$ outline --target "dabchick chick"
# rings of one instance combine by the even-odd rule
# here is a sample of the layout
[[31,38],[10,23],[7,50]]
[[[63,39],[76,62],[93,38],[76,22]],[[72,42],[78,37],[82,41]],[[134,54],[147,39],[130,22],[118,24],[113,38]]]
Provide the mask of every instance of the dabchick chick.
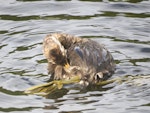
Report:
[[104,46],[104,45],[98,43],[90,39],[82,38],[66,34],[60,33],[53,33],[51,34],[46,36],[43,42],[43,49],[44,55],[46,58],[48,62],[48,71],[51,76],[50,80],[54,80],[69,79],[73,76],[77,76],[81,77],[80,84],[84,84],[86,86],[90,84],[94,84],[100,81],[106,80],[107,79],[114,73],[115,69],[115,65],[114,60],[111,54]]

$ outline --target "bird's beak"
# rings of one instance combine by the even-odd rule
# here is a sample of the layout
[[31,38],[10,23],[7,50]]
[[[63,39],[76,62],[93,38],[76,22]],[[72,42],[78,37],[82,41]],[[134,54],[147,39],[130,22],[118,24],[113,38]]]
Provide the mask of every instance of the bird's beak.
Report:
[[67,65],[66,63],[64,67],[67,69],[69,69],[70,66],[67,62]]

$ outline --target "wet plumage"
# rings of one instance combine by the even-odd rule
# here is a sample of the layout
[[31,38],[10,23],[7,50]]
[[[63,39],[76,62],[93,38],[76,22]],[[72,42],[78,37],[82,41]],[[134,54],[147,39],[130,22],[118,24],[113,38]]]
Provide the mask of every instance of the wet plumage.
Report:
[[108,79],[113,73],[115,69],[115,64],[112,56],[108,50],[102,45],[90,39],[82,38],[65,34],[58,33],[54,33],[47,36],[46,37],[43,42],[43,48],[44,54],[46,58],[48,61],[48,70],[50,75],[51,73],[51,80],[68,79],[73,76],[79,76],[81,77],[81,81],[80,83],[87,85],[96,83],[100,81]]

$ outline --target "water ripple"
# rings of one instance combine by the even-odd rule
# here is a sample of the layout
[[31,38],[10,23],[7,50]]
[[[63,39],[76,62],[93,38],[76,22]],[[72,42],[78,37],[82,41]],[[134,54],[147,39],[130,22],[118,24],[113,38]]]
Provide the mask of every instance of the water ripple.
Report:
[[[148,77],[150,73],[150,42],[149,38],[150,36],[149,32],[150,18],[150,4],[149,0],[113,0],[109,1],[95,0],[20,0],[9,0],[5,1],[1,0],[0,9],[0,65],[0,112],[13,112],[17,113],[24,112],[50,112],[54,113],[58,112],[73,113],[89,113],[93,112],[122,113],[132,112],[133,113],[149,113],[149,101],[150,86]],[[45,82],[49,79],[47,72],[47,62],[42,53],[42,42],[44,37],[48,34],[54,32],[64,32],[85,38],[89,38],[105,45],[112,54],[116,63],[116,71],[112,78],[121,77],[126,77],[129,78],[120,83],[116,82],[100,87],[89,87],[85,88],[75,87],[66,87],[51,94],[44,97],[33,95],[26,95],[22,92],[27,88]]]

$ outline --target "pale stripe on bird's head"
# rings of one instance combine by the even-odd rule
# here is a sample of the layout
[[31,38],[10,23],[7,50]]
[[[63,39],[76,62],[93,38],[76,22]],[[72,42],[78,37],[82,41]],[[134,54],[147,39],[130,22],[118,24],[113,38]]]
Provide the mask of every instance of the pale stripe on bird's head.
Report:
[[64,47],[63,45],[62,47],[62,45],[57,38],[58,37],[56,37],[52,35],[48,38],[51,38],[54,42],[55,43],[58,45],[61,51],[63,56],[65,56],[66,55],[66,51]]

